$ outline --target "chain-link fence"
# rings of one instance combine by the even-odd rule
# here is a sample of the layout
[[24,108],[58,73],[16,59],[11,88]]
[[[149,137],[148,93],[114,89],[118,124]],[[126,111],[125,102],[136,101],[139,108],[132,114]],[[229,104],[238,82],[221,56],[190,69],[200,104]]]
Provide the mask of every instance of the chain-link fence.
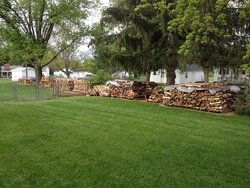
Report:
[[7,101],[22,101],[26,100],[43,99],[54,98],[60,95],[60,89],[55,87],[51,89],[52,88],[42,88],[38,85],[34,84],[32,85],[19,85],[15,83],[5,82],[5,83],[1,81],[0,84],[0,102]]
[[46,85],[38,85],[34,83],[33,84],[19,83],[13,82],[10,80],[4,79],[0,79],[0,102],[7,101],[23,101],[28,100],[43,99],[47,99],[66,96],[86,95],[86,94],[90,87],[90,84],[87,82],[76,81],[72,82],[61,82],[59,81],[51,83],[47,83]]

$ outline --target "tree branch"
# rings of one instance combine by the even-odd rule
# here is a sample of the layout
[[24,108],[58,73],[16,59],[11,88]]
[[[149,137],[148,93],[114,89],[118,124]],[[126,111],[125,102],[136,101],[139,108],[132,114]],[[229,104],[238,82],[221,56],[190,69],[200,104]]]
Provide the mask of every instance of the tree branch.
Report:
[[76,38],[71,41],[71,43],[66,46],[58,51],[51,59],[52,60],[50,60],[45,64],[41,67],[44,67],[48,65],[53,61],[54,61],[59,54],[71,46],[80,36],[77,36]]

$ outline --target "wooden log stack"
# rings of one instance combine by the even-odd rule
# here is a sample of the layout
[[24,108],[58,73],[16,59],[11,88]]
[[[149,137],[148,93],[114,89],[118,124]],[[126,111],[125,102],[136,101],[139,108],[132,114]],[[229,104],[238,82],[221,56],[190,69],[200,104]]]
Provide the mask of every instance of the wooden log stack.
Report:
[[199,90],[195,90],[191,92],[187,92],[179,91],[178,89],[174,89],[169,92],[165,92],[163,99],[163,104],[167,106],[171,106],[178,107],[194,109],[204,111],[219,113],[225,113],[233,111],[232,106],[236,98],[236,94],[233,92],[229,90],[222,90],[215,93],[210,93],[209,89]]
[[111,97],[118,98],[129,99],[131,100],[137,98],[145,98],[146,94],[147,96],[146,89],[146,84],[141,82],[129,82],[131,83],[126,83],[122,85],[118,86],[114,85],[110,85],[109,88],[109,92]]
[[30,85],[34,84],[34,81],[30,78],[22,78],[18,79],[18,82],[16,82],[20,85]]
[[56,81],[60,86],[62,91],[73,91],[74,87],[74,80],[72,79],[58,78],[57,77]]
[[43,76],[40,82],[40,87],[46,88],[50,88],[54,87],[54,86],[56,82],[56,78],[44,77]]
[[148,100],[148,101],[156,103],[162,103],[163,101],[164,93],[164,89],[162,87],[158,86],[156,86],[156,87],[152,89],[152,92]]
[[[93,91],[94,89],[93,93],[94,95],[92,96],[99,96],[106,97],[110,97],[109,87],[105,85],[96,85],[98,86],[94,86]],[[97,93],[97,95],[94,94]]]
[[89,83],[87,81],[83,80],[74,80],[73,82],[74,86],[73,91],[77,92],[86,93],[87,93],[90,88],[89,87]]

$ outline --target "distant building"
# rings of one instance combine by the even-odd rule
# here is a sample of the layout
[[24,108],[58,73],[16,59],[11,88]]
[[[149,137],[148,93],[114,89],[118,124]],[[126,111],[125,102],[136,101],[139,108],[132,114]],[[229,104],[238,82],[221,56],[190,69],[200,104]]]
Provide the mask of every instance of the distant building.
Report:
[[134,75],[130,73],[125,71],[120,71],[122,72],[117,72],[112,75],[113,78],[116,79],[125,79],[131,77],[129,76],[133,76]]
[[47,67],[43,67],[42,72],[42,76],[45,77],[49,77],[50,75],[50,71],[49,67],[45,66]]
[[246,81],[247,77],[246,72],[240,69],[234,69],[236,70],[229,68],[217,68],[219,69],[214,69],[214,81],[217,82],[225,82],[240,83],[244,83]]
[[[185,69],[187,70],[182,71],[179,69],[178,69],[175,71],[176,75],[175,84],[188,83],[203,82],[204,80],[204,73],[202,67],[199,66],[195,64],[191,64]],[[153,72],[151,72],[150,81],[158,83],[166,83],[167,81],[166,70],[162,70],[164,69]]]
[[[18,67],[16,68],[11,70],[12,77],[12,81],[18,81],[18,79],[22,78],[26,78],[26,67]],[[27,78],[30,78],[35,79],[36,77],[35,73],[35,69],[30,67],[27,67]],[[45,77],[49,77],[49,69],[48,67],[44,67],[42,70],[42,76]]]
[[[77,69],[70,69],[71,72],[70,77],[70,78],[75,79],[86,79],[93,75],[92,73],[84,71],[83,69],[79,68]],[[55,73],[54,71],[54,76],[56,77],[67,78],[67,75],[62,71],[56,71]],[[65,72],[65,69],[64,70]]]
[[11,66],[8,64],[4,64],[4,66],[1,66],[1,68],[0,77],[5,78],[11,78],[12,76],[12,72],[10,71],[16,68],[21,66]]
[[[18,79],[22,78],[26,78],[26,67],[19,67],[17,68],[16,68],[12,70],[11,69],[12,75],[12,81],[18,81]],[[27,74],[28,78],[32,78],[35,79],[35,70],[33,68],[27,67]]]

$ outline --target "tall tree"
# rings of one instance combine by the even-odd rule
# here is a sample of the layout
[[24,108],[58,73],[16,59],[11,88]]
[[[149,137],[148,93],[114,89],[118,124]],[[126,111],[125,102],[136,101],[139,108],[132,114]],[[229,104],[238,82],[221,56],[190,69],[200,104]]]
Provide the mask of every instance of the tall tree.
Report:
[[240,19],[240,9],[245,8],[245,1],[216,0],[194,1],[186,1],[180,0],[177,4],[178,15],[172,24],[176,25],[178,24],[179,30],[186,31],[186,38],[184,43],[180,48],[179,53],[183,55],[186,61],[199,64],[204,68],[204,81],[209,82],[208,78],[209,68],[214,67],[219,67],[234,66],[238,69],[243,54],[241,52],[245,51],[246,40],[245,35],[245,19],[244,21]]
[[[11,43],[19,50],[11,52],[20,57],[26,61],[35,68],[37,82],[40,81],[42,74],[42,68],[49,64],[63,51],[80,37],[84,34],[85,28],[83,20],[87,17],[88,0],[73,0],[69,1],[65,0],[35,0],[37,1],[29,0],[0,0],[0,29],[4,35],[6,42]],[[66,33],[68,44],[61,47],[60,50],[55,53],[51,59],[46,62],[42,61],[48,49],[49,43],[53,43],[53,39],[61,32]]]
[[108,37],[112,39],[116,38],[115,42],[118,49],[115,54],[112,55],[112,61],[120,64],[126,70],[130,72],[132,71],[136,74],[141,72],[145,73],[148,81],[149,81],[151,71],[155,70],[160,68],[162,64],[160,62],[164,54],[162,46],[162,33],[159,24],[155,18],[157,17],[157,10],[149,4],[143,4],[139,1],[121,1],[114,6],[105,10],[103,19],[102,19],[105,24],[113,27],[119,27],[120,31],[118,34],[112,34]]

